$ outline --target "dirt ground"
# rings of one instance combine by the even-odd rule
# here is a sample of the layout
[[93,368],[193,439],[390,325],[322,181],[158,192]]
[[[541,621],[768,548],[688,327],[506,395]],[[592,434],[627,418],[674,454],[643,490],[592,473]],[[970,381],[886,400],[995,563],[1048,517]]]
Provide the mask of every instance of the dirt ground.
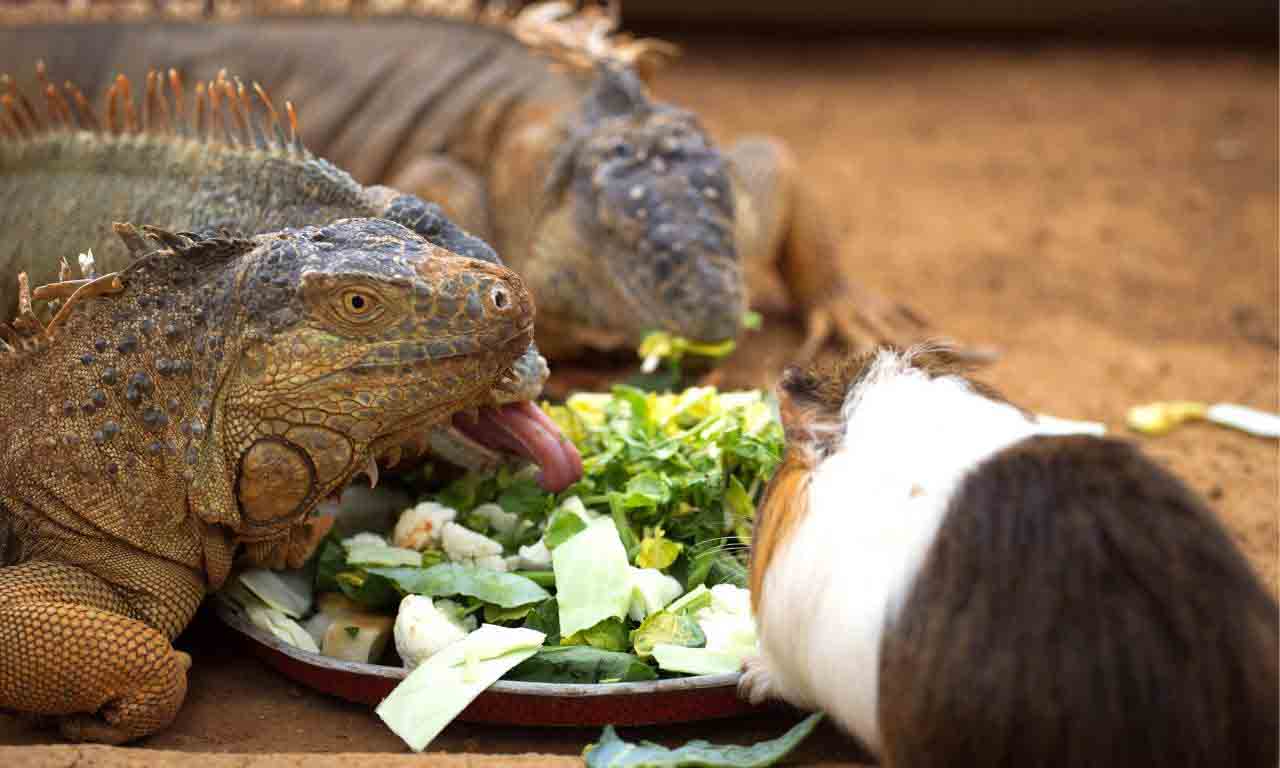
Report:
[[[1125,410],[1138,402],[1180,398],[1235,402],[1278,410],[1277,64],[1274,52],[1039,45],[909,44],[827,39],[802,43],[689,43],[686,56],[660,77],[659,93],[699,111],[718,138],[769,131],[792,143],[816,194],[845,235],[844,265],[863,285],[914,305],[949,335],[998,347],[1003,356],[985,377],[1021,405],[1064,417],[1100,420],[1122,433]],[[56,741],[0,716],[0,745],[0,765],[55,765],[84,761],[107,765],[191,762],[191,753],[405,752],[369,711],[301,689],[239,652],[209,613],[203,615],[177,643],[195,657],[188,701],[176,724],[136,751],[32,746]],[[1278,444],[1207,426],[1190,426],[1165,437],[1142,440],[1150,452],[1206,495],[1274,592],[1278,589]],[[474,765],[495,754],[537,753],[510,764],[555,765],[549,754],[576,755],[596,731],[520,730],[454,724],[432,748],[444,765]],[[799,327],[771,317],[730,362],[729,381],[767,385],[799,340]],[[778,734],[790,723],[756,719],[671,728],[623,730],[623,737],[676,742],[692,738],[743,742]],[[828,726],[802,748],[798,762],[858,762],[858,748]],[[288,756],[266,759],[243,755],[197,761],[212,766],[352,764],[347,757]]]

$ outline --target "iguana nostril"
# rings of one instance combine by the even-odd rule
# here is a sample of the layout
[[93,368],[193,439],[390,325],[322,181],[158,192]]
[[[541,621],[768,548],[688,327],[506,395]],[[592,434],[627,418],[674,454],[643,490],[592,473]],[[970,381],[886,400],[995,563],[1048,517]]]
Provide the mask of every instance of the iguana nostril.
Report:
[[509,306],[509,298],[507,293],[502,287],[495,287],[491,293],[491,298],[494,305],[497,309],[501,310]]

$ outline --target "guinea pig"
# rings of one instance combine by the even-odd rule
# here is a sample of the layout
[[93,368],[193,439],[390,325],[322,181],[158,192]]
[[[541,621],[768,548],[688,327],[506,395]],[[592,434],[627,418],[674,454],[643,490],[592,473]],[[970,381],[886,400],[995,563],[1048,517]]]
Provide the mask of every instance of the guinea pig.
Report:
[[827,369],[788,369],[778,387],[786,441],[785,457],[762,498],[753,535],[750,580],[761,653],[745,664],[739,692],[754,703],[777,697],[805,709],[821,709],[893,768],[928,766],[1125,766],[1220,766],[1277,768],[1280,727],[1280,628],[1277,603],[1207,506],[1194,493],[1127,442],[1094,436],[1042,434],[1036,418],[967,376],[944,346],[921,346],[902,351],[889,348]]

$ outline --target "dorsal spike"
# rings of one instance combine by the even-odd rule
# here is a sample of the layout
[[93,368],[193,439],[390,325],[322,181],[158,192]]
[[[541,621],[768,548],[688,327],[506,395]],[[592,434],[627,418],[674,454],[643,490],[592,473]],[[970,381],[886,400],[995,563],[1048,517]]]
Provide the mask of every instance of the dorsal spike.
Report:
[[100,122],[91,105],[80,89],[69,80],[64,82],[64,90],[70,93],[76,106],[79,125],[83,129],[96,131],[100,129]]
[[17,87],[13,79],[8,74],[0,75],[0,87],[11,97],[15,104],[14,110],[15,114],[20,112],[23,121],[28,125],[31,134],[39,133],[43,127],[38,115],[25,95]]
[[91,247],[87,252],[78,254],[78,263],[81,275],[84,278],[93,279],[97,277],[96,266],[96,261]]
[[136,259],[150,252],[145,239],[135,226],[129,223],[115,222],[112,225],[114,231],[124,244],[132,258]]
[[150,225],[143,225],[141,229],[142,234],[176,253],[180,253],[191,247],[193,240],[180,233],[176,233],[162,228]]
[[116,83],[119,87],[120,98],[122,103],[124,116],[124,131],[128,133],[137,133],[139,129],[137,114],[131,92],[131,83],[125,75],[119,74],[116,79]]
[[61,99],[61,94],[52,84],[46,84],[44,88],[46,100],[46,105],[49,115],[49,121],[51,128],[67,131],[71,130],[71,116],[68,111],[64,112],[63,107],[65,103]]
[[76,287],[74,291],[60,308],[45,330],[45,334],[52,334],[63,324],[70,315],[73,308],[83,301],[93,297],[118,293],[124,291],[124,286],[116,273],[109,273],[93,280],[75,281]]
[[283,134],[278,115],[269,96],[257,81],[253,81],[252,86],[258,98],[263,105],[266,111],[267,129],[264,133],[264,142],[268,147],[273,148],[284,146]]
[[173,94],[174,113],[172,117],[172,124],[177,134],[185,136],[189,134],[189,127],[187,123],[185,111],[185,95],[182,78],[175,68],[169,68],[168,75],[170,89]]
[[121,132],[120,121],[120,107],[119,103],[120,95],[119,83],[113,83],[108,89],[105,95],[106,108],[105,111],[107,131],[112,134],[118,134]]
[[60,257],[59,270],[59,282],[64,282],[73,279],[71,268],[65,257]]
[[237,124],[242,134],[244,145],[249,146],[259,146],[251,129],[252,111],[246,90],[241,80],[237,75],[234,79],[234,112]]
[[31,130],[26,126],[19,109],[13,99],[8,93],[0,94],[0,106],[8,124],[12,126],[13,133],[19,138],[23,138],[32,135]]
[[299,154],[303,153],[304,149],[299,137],[297,112],[292,101],[285,101],[286,112],[289,122],[289,143],[290,151]]
[[154,69],[149,69],[146,75],[145,90],[143,98],[141,121],[141,130],[145,133],[152,133],[157,132],[158,108],[156,101],[156,86],[157,74]]
[[195,93],[194,129],[195,137],[199,140],[205,140],[209,133],[206,119],[207,109],[206,87],[204,81],[199,81],[196,86]]

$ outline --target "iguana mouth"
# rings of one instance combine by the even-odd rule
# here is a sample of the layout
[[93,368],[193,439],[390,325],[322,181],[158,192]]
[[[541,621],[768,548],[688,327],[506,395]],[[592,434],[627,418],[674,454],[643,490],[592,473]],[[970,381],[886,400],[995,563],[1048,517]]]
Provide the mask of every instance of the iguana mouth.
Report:
[[454,414],[451,424],[462,434],[485,448],[522,457],[538,465],[542,469],[536,480],[545,491],[560,492],[581,478],[583,470],[582,459],[576,447],[541,409],[528,400],[516,403],[480,409],[474,419],[466,414]]

